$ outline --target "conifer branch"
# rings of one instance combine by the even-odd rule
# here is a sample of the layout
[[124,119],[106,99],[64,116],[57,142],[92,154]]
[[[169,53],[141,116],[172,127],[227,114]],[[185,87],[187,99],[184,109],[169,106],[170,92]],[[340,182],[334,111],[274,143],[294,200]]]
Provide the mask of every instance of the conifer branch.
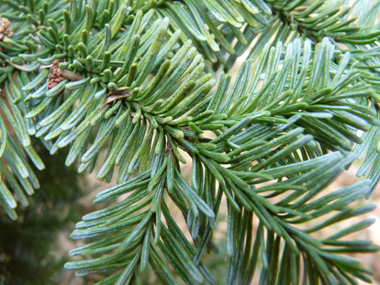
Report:
[[[32,1],[20,6],[12,0],[7,0],[0,13],[12,23],[13,37],[2,44],[0,81],[12,110],[1,99],[2,109],[21,145],[16,144],[2,119],[0,154],[13,171],[1,159],[0,166],[8,185],[1,183],[0,202],[11,218],[16,219],[16,202],[8,186],[16,193],[20,202],[27,204],[19,183],[29,195],[38,185],[20,147],[40,170],[44,166],[31,146],[29,135],[40,139],[53,156],[61,148],[70,147],[65,166],[79,162],[78,172],[91,172],[101,163],[97,179],[108,182],[117,174],[117,185],[97,194],[94,203],[98,204],[128,194],[122,201],[84,216],[70,237],[93,240],[69,253],[84,256],[84,260],[68,262],[65,266],[80,276],[97,273],[106,275],[99,284],[136,284],[149,265],[159,280],[166,284],[177,284],[162,255],[186,284],[217,282],[202,261],[203,254],[220,251],[212,238],[223,194],[227,201],[227,249],[228,259],[226,284],[250,284],[259,259],[263,265],[260,275],[260,283],[285,284],[352,283],[355,277],[370,282],[370,272],[341,252],[374,252],[379,249],[369,241],[343,241],[339,239],[373,224],[373,219],[363,221],[322,240],[315,239],[309,234],[374,209],[372,204],[355,209],[349,204],[370,194],[378,179],[378,156],[374,143],[379,124],[376,102],[380,101],[376,76],[378,71],[377,46],[378,30],[374,31],[378,1],[364,12],[368,20],[357,10],[360,0],[351,8],[331,9],[329,2],[319,1],[301,9],[303,1],[224,1],[220,0],[194,1],[72,1],[68,3]],[[340,173],[367,152],[367,158],[358,174],[363,174],[374,164],[367,179],[329,194],[323,192]],[[260,37],[242,64],[234,84],[230,87],[231,75],[223,73],[215,81],[208,66],[229,68],[256,37]],[[187,240],[172,217],[167,204],[169,199],[179,208],[190,232],[192,241]],[[187,163],[183,151],[191,157],[193,179],[187,181],[181,172],[180,163]],[[255,214],[260,222],[253,238],[252,220]],[[100,161],[100,150],[108,148],[104,161]],[[340,47],[337,43],[345,43],[350,51]],[[335,211],[335,215],[327,219],[323,216]],[[314,227],[307,226],[313,220]]]

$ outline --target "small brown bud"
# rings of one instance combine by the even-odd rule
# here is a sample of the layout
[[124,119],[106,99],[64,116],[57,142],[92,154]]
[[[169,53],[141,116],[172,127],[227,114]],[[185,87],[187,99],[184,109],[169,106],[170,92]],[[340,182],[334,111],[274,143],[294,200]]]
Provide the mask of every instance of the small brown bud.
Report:
[[61,60],[55,60],[52,65],[50,69],[50,74],[48,75],[47,86],[47,90],[54,88],[54,87],[65,79],[58,71],[59,69],[59,62],[61,62]]

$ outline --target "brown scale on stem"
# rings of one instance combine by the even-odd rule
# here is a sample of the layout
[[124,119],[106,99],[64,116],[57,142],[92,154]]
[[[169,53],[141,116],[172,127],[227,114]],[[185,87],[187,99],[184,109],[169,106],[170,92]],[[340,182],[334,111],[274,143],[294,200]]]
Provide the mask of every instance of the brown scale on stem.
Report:
[[105,102],[100,106],[99,110],[101,110],[107,105],[111,103],[120,99],[126,98],[131,96],[131,92],[126,90],[130,89],[128,88],[130,87],[121,87],[121,88],[114,90],[107,94]]

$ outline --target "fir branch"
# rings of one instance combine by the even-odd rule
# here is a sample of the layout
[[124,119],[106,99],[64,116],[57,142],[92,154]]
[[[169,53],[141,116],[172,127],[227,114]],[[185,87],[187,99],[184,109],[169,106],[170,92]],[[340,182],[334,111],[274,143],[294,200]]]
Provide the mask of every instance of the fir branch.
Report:
[[[186,284],[216,281],[201,260],[205,252],[219,252],[211,238],[223,195],[227,197],[227,249],[228,259],[226,284],[250,284],[259,260],[263,265],[259,282],[275,284],[284,280],[286,284],[352,282],[355,277],[369,282],[369,272],[340,252],[374,252],[379,248],[368,243],[340,241],[343,236],[372,225],[373,220],[366,220],[319,241],[308,234],[374,209],[371,205],[354,210],[349,204],[369,194],[378,178],[371,169],[370,178],[329,194],[322,193],[345,168],[369,149],[368,158],[360,172],[365,172],[373,161],[378,165],[373,140],[379,124],[375,104],[379,99],[375,80],[377,31],[366,32],[368,28],[353,25],[350,19],[338,22],[350,12],[355,18],[357,9],[331,9],[329,3],[317,2],[300,11],[301,1],[192,1],[115,1],[52,3],[31,0],[21,7],[9,0],[0,12],[13,21],[21,15],[22,20],[11,25],[15,33],[0,55],[4,64],[2,79],[12,112],[2,102],[5,115],[29,157],[42,170],[43,165],[31,148],[29,135],[34,135],[43,141],[52,155],[65,146],[70,148],[66,161],[67,166],[79,161],[79,172],[94,170],[102,149],[109,148],[97,176],[99,180],[110,182],[118,166],[117,185],[97,194],[94,203],[98,204],[131,193],[120,202],[84,216],[71,236],[76,239],[94,239],[90,242],[71,251],[72,255],[91,255],[95,257],[67,263],[66,268],[75,270],[78,276],[99,273],[106,276],[99,284],[139,282],[149,263],[158,279],[167,284],[177,284],[162,257],[163,255]],[[12,173],[4,167],[8,183],[15,185],[13,175],[20,176],[20,183],[33,174],[1,120],[1,153],[12,169]],[[231,77],[223,72],[217,82],[207,71],[208,62],[225,65],[227,70],[257,35],[259,37],[248,60],[243,62],[234,85],[229,89]],[[179,229],[166,204],[169,199],[179,208],[191,234],[193,246]],[[15,219],[15,200],[8,189],[3,187],[0,198],[6,211]],[[192,182],[185,181],[179,165],[186,162],[183,151],[192,158]],[[359,55],[337,47],[337,42],[346,42],[353,49],[368,42],[372,47]],[[365,21],[359,11],[360,25],[374,24],[377,4],[364,12],[374,21]],[[261,220],[254,241],[252,234],[253,213]],[[297,226],[315,220],[316,226],[302,230]],[[300,33],[290,38],[293,22]],[[12,187],[22,201],[20,187]],[[333,211],[338,213],[331,218],[323,218]],[[231,46],[236,38],[240,43]],[[360,138],[358,131],[366,133]]]

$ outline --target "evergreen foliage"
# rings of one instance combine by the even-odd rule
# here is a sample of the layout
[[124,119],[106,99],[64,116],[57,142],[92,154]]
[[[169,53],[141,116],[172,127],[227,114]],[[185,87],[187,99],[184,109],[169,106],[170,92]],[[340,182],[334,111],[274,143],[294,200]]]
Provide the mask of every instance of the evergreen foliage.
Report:
[[[372,225],[373,219],[365,220],[320,240],[313,233],[374,209],[372,204],[353,209],[351,203],[371,194],[380,179],[379,131],[378,105],[380,101],[379,24],[380,1],[358,0],[350,8],[349,1],[261,0],[157,0],[88,0],[80,1],[2,0],[0,15],[11,22],[12,32],[3,33],[0,43],[0,83],[9,104],[1,100],[4,117],[1,121],[0,169],[5,177],[1,183],[0,204],[12,219],[17,219],[16,204],[28,205],[25,193],[31,195],[39,185],[27,157],[42,171],[44,164],[32,147],[30,136],[38,137],[52,155],[65,146],[69,148],[65,163],[67,167],[79,162],[78,172],[93,172],[97,163],[102,164],[96,178],[108,182],[117,175],[117,185],[97,194],[94,204],[114,199],[114,204],[83,216],[70,237],[77,239],[91,239],[88,243],[72,250],[70,255],[82,255],[85,259],[66,263],[65,268],[75,270],[78,277],[98,272],[106,277],[97,284],[141,284],[141,276],[149,265],[162,284],[178,284],[168,268],[169,263],[186,284],[215,283],[215,279],[202,261],[204,255],[220,251],[211,239],[223,195],[227,200],[227,248],[228,260],[226,284],[250,284],[257,264],[261,262],[260,284],[356,284],[356,277],[370,283],[371,272],[343,253],[378,251],[378,247],[366,240],[350,241],[341,238]],[[342,171],[365,154],[365,160],[357,175],[366,175],[367,179],[331,193],[324,191]],[[179,208],[187,224],[192,240],[186,238],[171,215],[167,205],[169,199]],[[228,70],[246,50],[250,56],[242,64],[233,85]],[[181,173],[180,163],[186,163],[184,152],[192,158],[192,180],[187,182]],[[254,215],[260,220],[258,228],[254,234],[252,222]],[[99,160],[103,148],[107,151],[104,161]],[[219,77],[213,76],[218,69],[223,69]]]

